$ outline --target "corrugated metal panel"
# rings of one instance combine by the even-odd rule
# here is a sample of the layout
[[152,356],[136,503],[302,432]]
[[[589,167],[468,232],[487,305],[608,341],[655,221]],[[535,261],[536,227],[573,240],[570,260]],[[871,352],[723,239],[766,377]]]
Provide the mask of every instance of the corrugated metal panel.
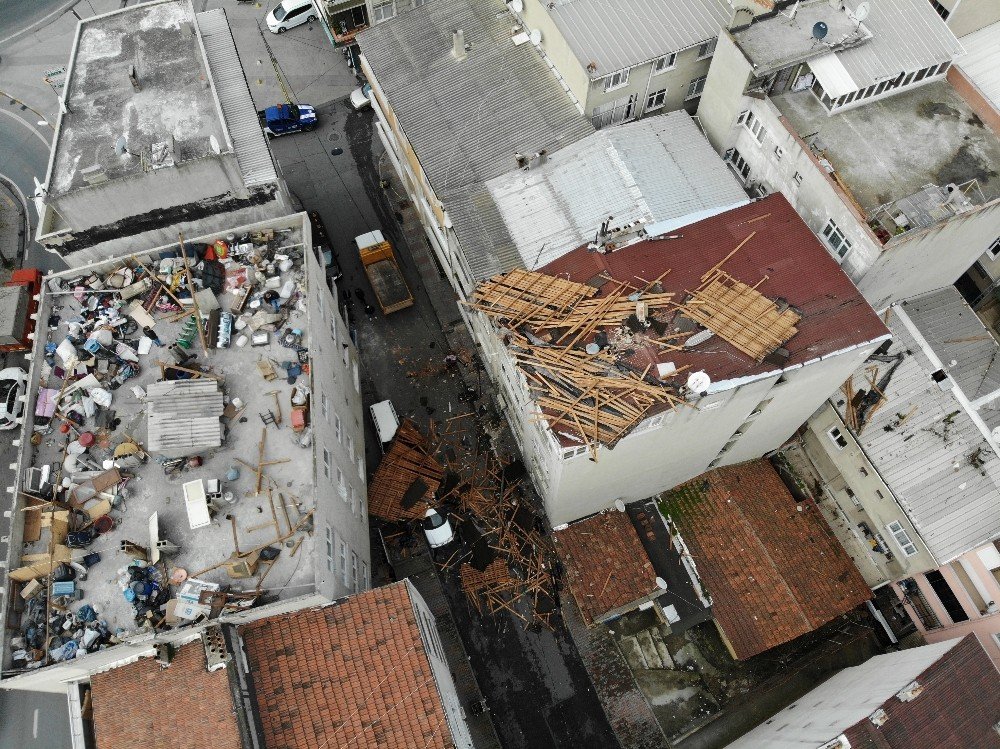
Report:
[[600,224],[611,215],[615,226],[639,219],[658,222],[727,209],[747,201],[746,194],[687,113],[680,111],[602,130],[554,155],[540,166],[527,171],[515,170],[486,183],[524,266],[532,269],[545,265],[592,238]]
[[732,9],[721,0],[619,0],[610,3],[606,0],[573,0],[559,4],[548,10],[582,67],[592,62],[597,65],[597,75],[604,75],[690,47],[716,37],[732,18]]
[[1000,23],[995,23],[959,39],[966,51],[966,55],[962,57],[958,64],[980,90],[994,105],[1000,108],[1000,40]]
[[148,450],[171,457],[196,454],[200,450],[222,445],[222,427],[220,419],[224,410],[223,395],[216,380],[194,379],[179,381],[163,381],[150,384],[147,389],[147,408]]
[[247,187],[274,182],[278,179],[269,148],[259,122],[225,12],[221,9],[197,13],[197,21],[204,43],[210,68],[244,182]]
[[[595,131],[591,123],[583,117],[530,43],[515,46],[510,39],[510,15],[500,0],[438,0],[407,12],[406,23],[382,23],[360,34],[357,41],[431,185],[457,227],[481,222],[472,201],[490,197],[481,184],[515,167],[514,152],[529,154],[545,149],[551,154]],[[462,242],[471,271],[480,278],[495,272],[498,265],[517,260],[516,251],[482,248]],[[463,61],[452,58],[452,29],[461,28],[471,48]]]
[[817,77],[825,92],[832,98],[837,98],[843,95],[859,89],[858,85],[847,70],[836,53],[830,52],[819,57],[809,60],[809,67],[812,73]]
[[[917,342],[898,319],[890,320],[894,341],[889,354],[909,351],[885,390],[887,400],[868,423],[858,438],[868,456],[901,503],[926,544],[939,561],[947,561],[1000,535],[1000,459],[992,452],[980,431],[951,390],[943,390],[930,378],[934,367]],[[862,368],[853,376],[855,391],[869,388],[867,372]],[[890,365],[879,363],[881,377]]]
[[914,71],[933,65],[952,60],[963,52],[962,46],[927,0],[879,0],[870,3],[871,11],[864,24],[873,34],[873,40],[837,54],[842,64],[860,89],[907,71]]

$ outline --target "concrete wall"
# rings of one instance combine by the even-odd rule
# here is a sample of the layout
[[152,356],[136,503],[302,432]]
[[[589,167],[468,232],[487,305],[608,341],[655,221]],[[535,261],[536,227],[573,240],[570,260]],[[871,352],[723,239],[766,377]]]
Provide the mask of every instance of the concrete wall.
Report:
[[746,108],[743,94],[752,76],[752,66],[736,45],[728,31],[721,30],[716,49],[710,65],[704,90],[698,108],[698,116],[704,132],[715,149],[723,154],[730,145],[730,132],[740,111]]
[[949,564],[938,568],[958,600],[969,620],[956,623],[948,614],[937,595],[922,574],[914,578],[929,605],[943,626],[930,630],[926,629],[897,584],[894,589],[920,633],[928,643],[942,642],[970,634],[976,634],[993,661],[1000,667],[1000,552],[995,544],[990,544],[966,553]]
[[1000,21],[1000,4],[994,0],[937,0],[946,8],[952,11],[946,22],[956,36],[960,36],[971,33],[984,27]]
[[405,583],[409,593],[417,623],[434,677],[436,686],[442,702],[455,749],[473,749],[474,745],[465,718],[464,712],[454,682],[451,670],[445,658],[444,652],[437,629],[435,618],[415,587],[407,579]]
[[[368,589],[371,569],[364,443],[363,410],[358,377],[359,356],[338,308],[338,300],[325,281],[325,272],[311,249],[306,254],[309,295],[311,374],[310,420],[314,437],[314,472],[316,492],[314,565],[317,590],[330,600]],[[327,477],[323,450],[331,455],[329,473]],[[353,561],[356,556],[358,567],[358,584],[355,589]],[[345,556],[341,556],[341,544],[346,545]],[[338,483],[338,470],[344,481]]]
[[[894,494],[865,454],[863,449],[830,403],[826,403],[808,420],[803,436],[803,448],[824,482],[825,493],[834,500],[840,513],[855,530],[862,521],[881,536],[894,558],[890,561],[882,554],[871,551],[868,556],[884,580],[899,580],[917,573],[932,570],[937,564]],[[894,520],[900,522],[918,550],[917,554],[906,557],[892,539],[885,527]],[[839,450],[827,433],[833,427],[838,428],[848,443],[847,447]],[[851,489],[858,506],[847,493],[847,489]]]

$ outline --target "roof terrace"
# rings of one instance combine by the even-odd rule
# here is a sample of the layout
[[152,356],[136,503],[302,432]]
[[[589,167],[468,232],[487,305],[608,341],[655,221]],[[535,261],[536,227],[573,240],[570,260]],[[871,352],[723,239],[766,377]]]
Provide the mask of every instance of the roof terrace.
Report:
[[[5,660],[16,668],[34,668],[120,641],[134,632],[177,627],[260,601],[291,598],[314,591],[312,520],[315,455],[308,425],[311,329],[306,299],[323,278],[311,248],[311,229],[305,213],[234,230],[227,238],[206,237],[48,276],[43,290],[19,466],[18,509],[24,513],[23,552],[10,560],[14,604],[7,612],[16,635]],[[196,325],[195,310],[208,322]]]

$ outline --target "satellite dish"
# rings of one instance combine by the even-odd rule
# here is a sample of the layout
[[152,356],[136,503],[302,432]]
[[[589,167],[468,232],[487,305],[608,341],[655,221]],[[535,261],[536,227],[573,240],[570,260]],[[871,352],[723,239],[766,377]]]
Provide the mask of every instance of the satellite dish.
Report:
[[663,590],[667,590],[667,582],[661,577],[657,577],[655,582],[656,582],[657,587]]
[[625,504],[621,499],[617,499],[614,504],[616,509],[620,512],[624,512],[626,508],[625,509]]
[[585,348],[587,354],[591,355],[595,355],[599,353],[601,349],[600,345],[592,342],[587,344]]
[[689,391],[696,393],[702,393],[707,392],[711,384],[711,380],[708,374],[703,371],[693,372],[688,378],[686,384]]
[[510,10],[515,13],[520,13],[523,9],[523,0],[512,0],[507,4]]
[[1000,443],[1000,427],[997,427],[992,430],[991,435],[994,441]]
[[123,156],[128,154],[127,145],[128,147],[128,142],[126,136],[122,135],[117,140],[115,144],[115,151],[118,156]]
[[530,32],[529,37],[531,43],[536,46],[541,42],[542,37],[541,30],[535,29]]
[[860,23],[869,17],[870,13],[870,2],[863,2],[858,5],[853,14],[854,20]]
[[827,35],[829,30],[827,24],[824,22],[820,21],[815,23],[812,30],[812,35],[815,39],[820,40],[824,39]]
[[213,153],[217,154],[221,154],[221,147],[215,135],[211,133],[210,138],[210,147]]

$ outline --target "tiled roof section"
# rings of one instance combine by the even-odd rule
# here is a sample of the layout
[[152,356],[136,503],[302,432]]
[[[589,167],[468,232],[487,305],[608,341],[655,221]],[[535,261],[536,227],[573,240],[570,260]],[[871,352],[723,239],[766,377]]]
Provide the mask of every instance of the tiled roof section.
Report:
[[895,695],[881,705],[889,719],[878,729],[866,718],[844,731],[854,749],[912,749],[916,747],[934,747],[938,749],[1000,749],[1000,737],[994,725],[1000,720],[1000,673],[976,637],[970,634],[917,677],[916,681],[924,687],[923,692],[910,702],[902,702]]
[[[888,335],[888,330],[849,279],[781,194],[774,194],[756,202],[680,228],[668,238],[640,242],[606,255],[580,247],[538,270],[583,284],[601,274],[642,286],[670,271],[661,282],[664,291],[678,294],[678,300],[701,284],[701,276],[726,258],[741,242],[753,235],[721,268],[737,280],[753,286],[768,299],[783,298],[802,315],[797,334],[784,345],[791,354],[784,366],[800,364]],[[640,373],[649,364],[670,361],[679,369],[705,370],[714,382],[776,371],[782,367],[758,362],[716,337],[689,349],[665,352],[647,347],[634,355],[632,363]],[[604,285],[604,294],[616,285],[611,283]]]
[[569,586],[587,624],[592,624],[603,615],[615,609],[646,598],[659,591],[652,565],[627,514],[612,510],[572,524],[554,534],[556,549],[564,566]]
[[742,660],[808,633],[871,598],[871,591],[813,504],[796,502],[769,461],[760,460],[713,470],[671,491],[666,502],[671,521],[677,525],[697,567],[698,575],[712,598],[714,618]]
[[249,660],[265,745],[270,749],[316,749],[320,747],[348,747],[356,749],[451,749],[454,745],[405,582],[401,582],[353,596],[342,603],[261,620],[239,628]]
[[168,668],[164,668],[152,657],[142,657],[137,661],[93,676],[91,680],[95,734],[97,749],[240,749],[241,745],[226,668],[207,672],[204,647],[200,640],[178,647]]

